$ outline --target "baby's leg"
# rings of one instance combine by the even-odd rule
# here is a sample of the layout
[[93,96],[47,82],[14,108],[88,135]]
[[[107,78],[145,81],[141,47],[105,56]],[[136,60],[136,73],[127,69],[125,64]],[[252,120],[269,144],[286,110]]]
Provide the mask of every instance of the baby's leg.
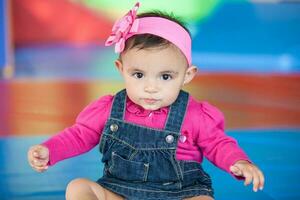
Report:
[[123,200],[124,198],[104,188],[98,184],[94,182],[87,179],[80,178],[78,179],[72,180],[68,185],[66,191],[66,199],[69,200]]
[[183,199],[186,200],[213,200],[213,198],[209,196],[205,196],[203,194],[202,196],[198,196],[190,198]]

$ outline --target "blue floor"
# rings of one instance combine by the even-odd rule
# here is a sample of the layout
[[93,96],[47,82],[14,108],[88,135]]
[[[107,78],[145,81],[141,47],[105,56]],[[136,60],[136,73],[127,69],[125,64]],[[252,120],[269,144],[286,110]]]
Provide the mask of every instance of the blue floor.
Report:
[[[212,177],[215,190],[216,200],[250,199],[263,200],[275,199],[278,200],[293,200],[300,199],[300,155],[299,157],[300,148],[299,144],[300,138],[300,129],[290,129],[286,130],[236,130],[228,131],[228,134],[235,137],[254,162],[258,164],[265,173],[266,183],[264,190],[256,193],[252,192],[251,187],[245,187],[242,182],[236,180],[226,173],[218,169],[208,162],[204,162],[204,167]],[[40,174],[33,171],[27,163],[27,149],[32,145],[42,141],[49,136],[42,136],[38,137],[14,137],[0,138],[0,200],[54,200],[64,199],[64,191],[66,186],[69,181],[77,177],[84,177],[96,180],[102,173],[102,165],[100,164],[100,155],[97,148],[86,154],[59,163],[50,169],[45,173]]]

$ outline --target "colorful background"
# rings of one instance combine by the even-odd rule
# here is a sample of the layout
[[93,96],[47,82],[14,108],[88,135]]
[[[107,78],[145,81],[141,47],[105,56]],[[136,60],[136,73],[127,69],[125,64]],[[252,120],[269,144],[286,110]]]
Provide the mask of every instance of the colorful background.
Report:
[[[122,80],[114,66],[115,55],[113,49],[103,45],[115,20],[120,17],[137,1],[114,0],[0,0],[0,70],[2,74],[0,81],[0,175],[0,199],[64,199],[64,190],[69,181],[77,177],[85,177],[95,180],[101,175],[100,155],[97,148],[84,155],[64,161],[51,168],[45,173],[39,174],[33,171],[27,163],[27,150],[31,145],[39,143],[60,130],[72,124],[80,111],[91,101],[105,94],[112,94],[123,87]],[[222,110],[226,118],[226,132],[236,138],[254,162],[260,166],[266,175],[266,185],[264,191],[256,193],[252,192],[250,187],[244,187],[242,182],[235,180],[229,175],[205,161],[204,167],[211,174],[216,192],[216,199],[300,199],[300,158],[299,153],[300,129],[300,4],[296,1],[264,0],[247,1],[243,0],[172,0],[143,0],[140,11],[157,9],[174,13],[187,22],[193,38],[193,63],[199,67],[199,75],[185,89],[198,99],[208,101]]]

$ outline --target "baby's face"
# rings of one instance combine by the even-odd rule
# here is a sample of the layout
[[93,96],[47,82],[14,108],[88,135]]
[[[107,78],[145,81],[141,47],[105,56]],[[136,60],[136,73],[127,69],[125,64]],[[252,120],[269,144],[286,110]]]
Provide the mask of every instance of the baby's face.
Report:
[[[165,48],[144,49],[140,50],[136,48],[130,49],[123,53],[122,56],[121,61],[117,60],[116,65],[124,79],[127,94],[132,101],[137,104],[148,110],[156,110],[162,107],[168,106],[175,101],[183,85],[191,80],[191,68],[193,67],[188,68],[186,59],[180,50],[170,45],[169,47]],[[193,72],[196,72],[195,68]]]

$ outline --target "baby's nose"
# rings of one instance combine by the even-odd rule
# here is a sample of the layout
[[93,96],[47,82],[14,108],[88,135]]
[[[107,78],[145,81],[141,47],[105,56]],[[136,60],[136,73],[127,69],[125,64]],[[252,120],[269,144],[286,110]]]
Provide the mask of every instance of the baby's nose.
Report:
[[154,82],[156,81],[148,81],[145,86],[145,88],[144,88],[146,92],[150,93],[154,93],[158,91],[158,88],[156,83]]

